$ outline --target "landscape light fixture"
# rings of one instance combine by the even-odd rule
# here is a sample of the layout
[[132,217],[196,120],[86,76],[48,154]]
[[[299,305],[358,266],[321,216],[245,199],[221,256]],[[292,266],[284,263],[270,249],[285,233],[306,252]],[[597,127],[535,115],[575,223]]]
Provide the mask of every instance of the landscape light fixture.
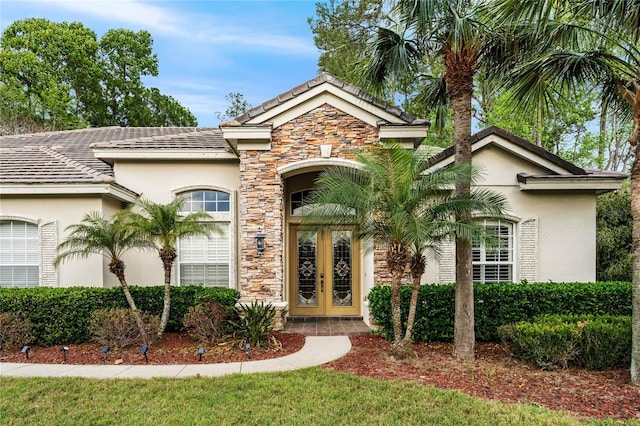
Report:
[[21,352],[24,353],[27,360],[29,359],[29,352],[31,348],[27,345],[26,345],[22,348]]
[[69,349],[67,346],[64,346],[60,348],[61,353],[62,351],[63,358],[63,362],[66,362],[67,360],[67,353]]
[[251,354],[250,350],[251,346],[250,343],[246,343],[245,346],[246,351],[248,359],[251,359]]
[[106,364],[107,356],[107,354],[110,348],[109,346],[105,345],[106,346],[102,346],[101,351],[103,354],[103,363]]
[[148,346],[147,345],[143,345],[140,351],[144,356],[146,364],[148,364],[148,358],[147,354],[148,350]]
[[262,255],[265,250],[266,246],[265,239],[266,235],[261,232],[261,228],[259,228],[254,238],[255,239],[256,247],[257,250],[259,255]]
[[205,351],[204,347],[199,347],[198,349],[199,361],[202,361],[202,357]]

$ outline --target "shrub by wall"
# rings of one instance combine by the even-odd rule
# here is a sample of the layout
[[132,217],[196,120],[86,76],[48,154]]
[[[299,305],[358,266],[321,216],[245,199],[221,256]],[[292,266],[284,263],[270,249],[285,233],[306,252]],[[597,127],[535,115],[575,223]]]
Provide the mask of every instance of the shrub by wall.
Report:
[[[631,316],[631,283],[624,282],[572,283],[551,283],[542,283],[474,284],[475,313],[475,332],[477,341],[498,341],[497,328],[502,325],[523,321],[531,321],[537,316],[548,314],[579,314]],[[413,337],[415,341],[449,341],[453,339],[454,327],[454,301],[455,287],[453,283],[445,285],[422,285],[420,289]],[[393,339],[393,331],[390,300],[391,291],[389,286],[375,286],[368,295],[370,312],[375,324],[381,327],[380,334],[389,339]],[[401,290],[401,304],[403,323],[405,324],[408,312],[411,288],[407,286]]]
[[[24,289],[0,288],[0,312],[13,312],[22,314],[32,325],[36,344],[46,345],[87,342],[90,338],[88,327],[91,315],[96,309],[127,308],[128,304],[120,287],[108,288],[75,287],[65,288],[51,288],[41,287]],[[194,306],[204,299],[219,302],[232,309],[239,297],[238,291],[227,288],[206,288],[199,286],[171,287],[171,311],[167,331],[174,331],[182,328],[182,320],[189,307]],[[131,292],[138,308],[142,311],[155,315],[161,315],[163,303],[163,286],[140,287],[132,285]]]

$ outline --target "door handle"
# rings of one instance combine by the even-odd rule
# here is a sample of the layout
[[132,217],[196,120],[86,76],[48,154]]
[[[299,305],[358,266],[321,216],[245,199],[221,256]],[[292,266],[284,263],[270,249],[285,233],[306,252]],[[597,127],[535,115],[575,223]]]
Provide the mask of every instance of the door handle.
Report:
[[323,292],[324,292],[324,273],[320,273],[320,291]]

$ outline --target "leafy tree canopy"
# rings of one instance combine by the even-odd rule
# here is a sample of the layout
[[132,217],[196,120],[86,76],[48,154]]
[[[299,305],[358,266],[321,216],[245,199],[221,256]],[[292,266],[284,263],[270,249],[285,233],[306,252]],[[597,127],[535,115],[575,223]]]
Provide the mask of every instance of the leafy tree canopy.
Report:
[[158,76],[158,60],[152,49],[153,39],[147,31],[136,32],[123,29],[109,29],[99,41],[95,32],[78,22],[53,22],[40,18],[30,18],[14,22],[0,35],[0,92],[3,102],[0,108],[0,133],[7,134],[77,128],[89,126],[194,126],[198,123],[190,111],[171,97],[163,94],[156,88],[146,88],[142,82],[143,76]]

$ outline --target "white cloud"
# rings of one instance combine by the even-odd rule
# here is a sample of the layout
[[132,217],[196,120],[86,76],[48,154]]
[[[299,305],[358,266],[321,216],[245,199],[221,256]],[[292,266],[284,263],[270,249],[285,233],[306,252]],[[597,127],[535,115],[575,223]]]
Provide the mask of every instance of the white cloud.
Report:
[[283,32],[283,26],[265,17],[258,28],[255,21],[249,24],[237,16],[224,16],[213,13],[189,13],[179,8],[179,3],[158,1],[148,2],[137,0],[47,0],[30,2],[32,6],[39,3],[45,8],[63,10],[75,14],[138,29],[149,30],[154,37],[171,37],[181,39],[190,43],[195,42],[217,48],[228,47],[249,51],[266,52],[277,55],[292,55],[317,56],[317,51],[312,40]]
[[51,5],[73,12],[110,21],[117,22],[139,27],[148,30],[154,34],[161,34],[177,36],[185,35],[188,23],[178,14],[169,8],[159,6],[134,0],[119,0],[115,1],[93,0],[47,0],[44,4]]

